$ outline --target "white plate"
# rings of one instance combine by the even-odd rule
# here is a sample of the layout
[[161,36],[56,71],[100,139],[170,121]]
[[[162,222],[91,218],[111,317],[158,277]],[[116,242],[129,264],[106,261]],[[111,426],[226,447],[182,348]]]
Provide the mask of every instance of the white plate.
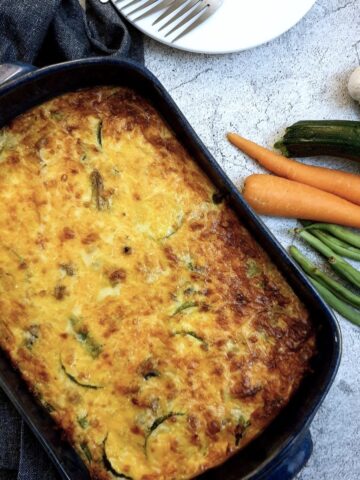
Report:
[[[171,37],[165,38],[165,33],[157,31],[158,25],[154,26],[152,24],[159,15],[159,12],[139,21],[133,21],[139,14],[128,16],[129,10],[122,6],[123,2],[117,3],[117,7],[128,20],[141,31],[152,38],[169,46],[191,52],[213,54],[221,54],[239,51],[251,48],[267,42],[280,35],[295,25],[310,9],[317,0],[224,0],[224,3],[216,13],[192,32],[172,44]],[[117,0],[112,0],[115,5]]]

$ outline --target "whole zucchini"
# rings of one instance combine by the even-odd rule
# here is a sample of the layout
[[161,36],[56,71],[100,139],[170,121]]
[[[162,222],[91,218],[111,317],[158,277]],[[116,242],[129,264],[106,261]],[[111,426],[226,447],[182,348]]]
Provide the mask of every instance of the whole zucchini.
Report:
[[346,158],[354,160],[360,160],[360,122],[356,121],[330,120],[322,120],[318,121],[301,121],[294,124],[287,128],[284,137],[275,144],[275,148],[279,149],[285,156],[304,157],[322,155],[326,155]]

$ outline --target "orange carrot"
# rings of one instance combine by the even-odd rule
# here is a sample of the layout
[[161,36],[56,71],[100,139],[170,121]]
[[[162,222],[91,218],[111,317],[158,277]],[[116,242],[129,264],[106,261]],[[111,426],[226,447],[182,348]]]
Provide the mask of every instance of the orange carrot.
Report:
[[256,212],[266,215],[296,218],[331,223],[353,227],[360,228],[360,207],[337,196],[310,186],[275,176],[266,174],[255,174],[250,176],[246,179],[243,194],[245,199]]
[[306,165],[278,154],[269,150],[234,133],[230,133],[228,136],[229,141],[245,153],[260,163],[263,167],[279,176],[315,187],[328,192],[339,196],[352,202],[360,205],[360,176],[358,175],[322,167]]

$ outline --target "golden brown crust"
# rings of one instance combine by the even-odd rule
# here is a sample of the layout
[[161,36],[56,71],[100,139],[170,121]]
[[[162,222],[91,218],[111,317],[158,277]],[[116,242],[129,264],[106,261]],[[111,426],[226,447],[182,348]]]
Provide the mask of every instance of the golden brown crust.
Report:
[[0,133],[0,313],[0,344],[88,465],[93,479],[107,480],[117,475],[136,480],[187,479],[221,462],[257,436],[288,401],[307,370],[315,349],[315,339],[307,312],[272,263],[229,208],[216,197],[214,187],[188,155],[153,107],[131,90],[112,87],[100,87],[63,95],[18,117]]

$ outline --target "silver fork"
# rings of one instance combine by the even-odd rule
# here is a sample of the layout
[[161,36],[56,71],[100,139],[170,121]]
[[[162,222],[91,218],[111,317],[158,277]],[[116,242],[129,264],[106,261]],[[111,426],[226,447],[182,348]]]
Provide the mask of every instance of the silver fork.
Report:
[[[137,21],[145,17],[165,8],[165,10],[153,23],[154,26],[166,20],[162,25],[159,25],[158,32],[169,27],[169,29],[164,36],[167,37],[178,32],[183,27],[185,28],[176,36],[171,41],[175,42],[190,32],[201,24],[207,19],[222,5],[224,0],[131,0],[112,0],[113,3],[120,12],[125,13],[129,17],[137,13],[141,14],[132,20]],[[128,7],[136,7],[129,11]]]
[[[112,0],[115,6],[119,9],[118,4],[123,4],[120,6],[122,10],[127,9],[130,7],[136,7],[126,14],[128,15],[132,15],[136,13],[140,12],[145,9],[146,11],[138,17],[134,19],[134,21],[139,20],[148,16],[169,6],[174,0],[148,0],[144,2],[144,0],[131,0],[129,3],[129,0],[125,0],[128,3],[124,4],[124,0],[116,0]],[[152,7],[147,10],[148,7]]]

